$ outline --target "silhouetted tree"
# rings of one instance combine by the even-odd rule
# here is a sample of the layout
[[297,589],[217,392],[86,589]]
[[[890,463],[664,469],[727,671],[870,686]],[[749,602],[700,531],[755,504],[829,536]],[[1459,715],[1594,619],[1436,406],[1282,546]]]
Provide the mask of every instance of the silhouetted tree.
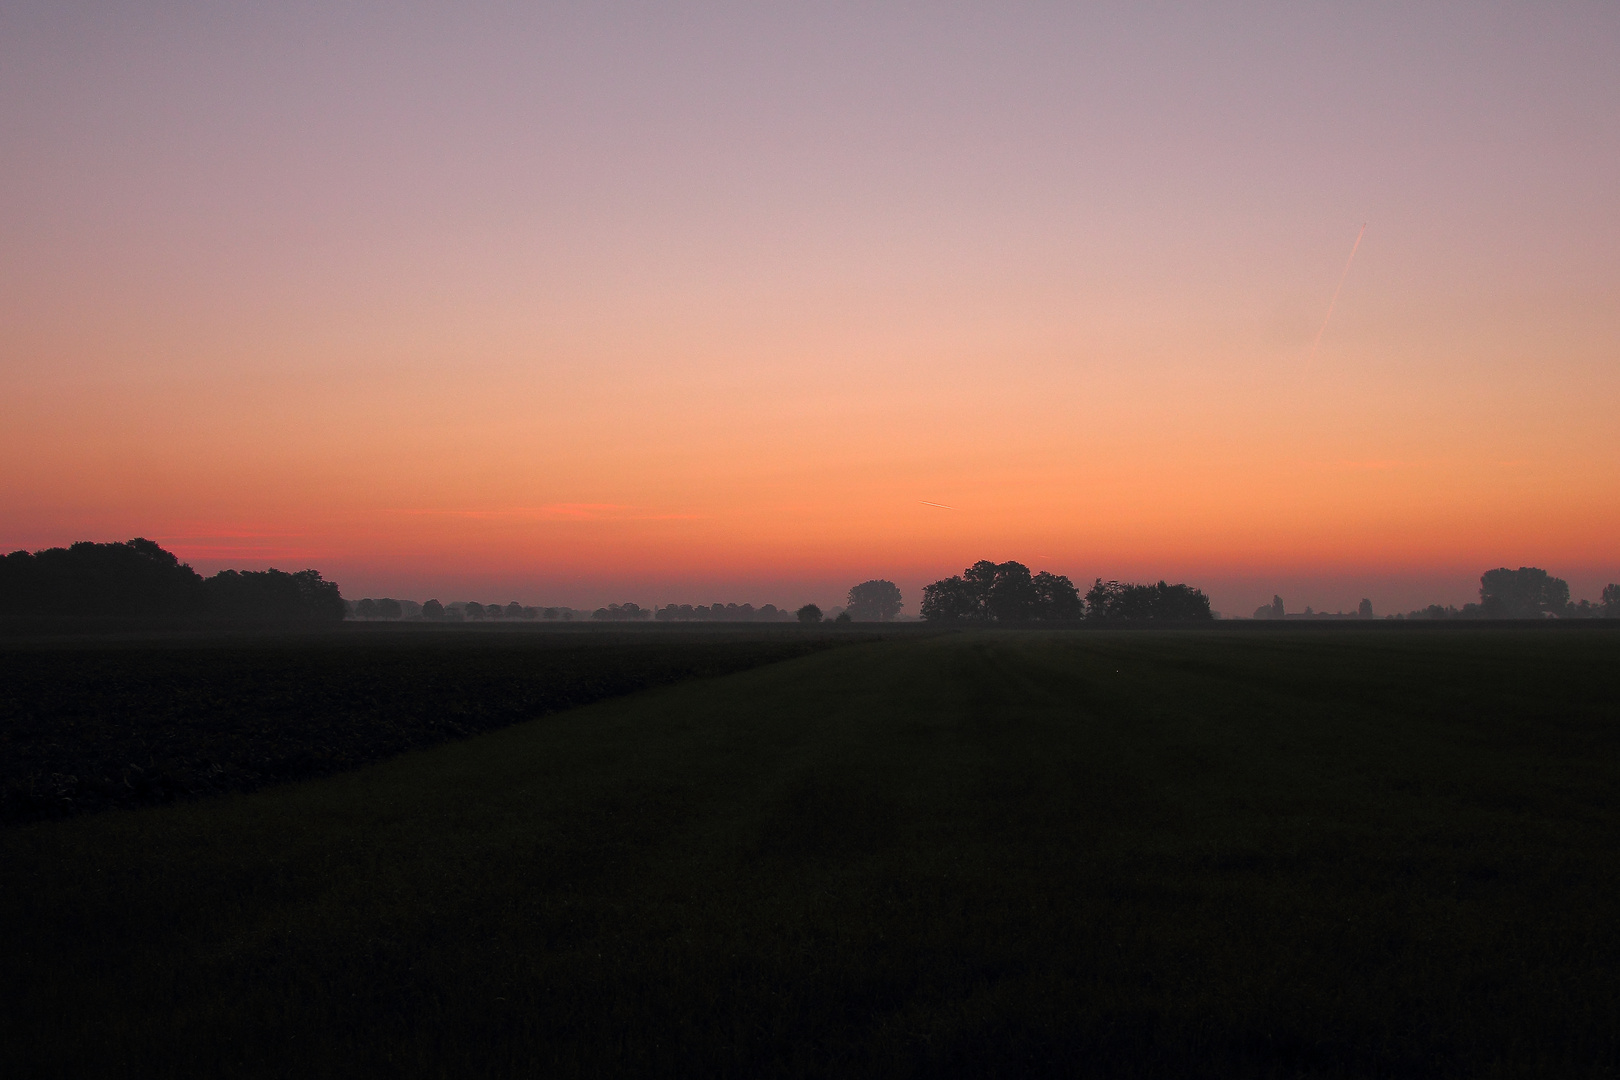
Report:
[[383,598],[376,601],[377,613],[380,618],[393,620],[403,617],[403,609],[400,601],[392,598]]
[[995,565],[984,605],[990,617],[999,623],[1017,623],[1027,621],[1033,616],[1036,602],[1036,594],[1031,573],[1026,565],[1013,561]]
[[1358,616],[1361,618],[1372,618],[1374,614],[1372,604],[1370,599],[1363,598],[1360,602],[1358,609]]
[[813,603],[808,603],[797,610],[796,615],[799,622],[805,624],[818,623],[822,621],[822,610]]
[[1083,603],[1077,588],[1070,579],[1062,575],[1054,575],[1043,571],[1034,577],[1032,583],[1034,591],[1034,618],[1042,620],[1069,620],[1081,618],[1083,612]]
[[848,611],[848,609],[839,613],[833,621],[836,624],[849,624],[853,621]]
[[1569,605],[1569,587],[1565,581],[1549,576],[1546,571],[1532,567],[1520,567],[1517,571],[1501,568],[1485,572],[1480,578],[1480,610],[1486,618],[1535,618],[1563,614]]
[[962,577],[973,595],[976,619],[987,619],[991,616],[989,602],[991,591],[994,587],[999,565],[989,560],[979,560],[964,570]]
[[932,622],[947,622],[972,621],[983,617],[974,588],[962,576],[954,576],[934,582],[924,587],[920,613],[925,620]]
[[336,583],[324,581],[318,571],[310,569],[290,574],[273,568],[265,571],[222,571],[203,583],[208,612],[212,615],[258,621],[325,623],[341,621],[347,612]]
[[378,604],[373,598],[364,598],[358,602],[355,608],[355,614],[358,618],[369,619],[378,617]]
[[962,575],[939,580],[925,587],[921,611],[924,619],[937,622],[984,621],[1012,624],[1033,620],[1077,618],[1082,613],[1078,591],[1068,577],[1042,572],[1032,577],[1028,568],[1015,560],[999,564],[983,559],[966,569]]
[[423,618],[429,620],[441,620],[444,616],[444,608],[440,601],[436,599],[430,599],[423,604],[421,613]]
[[846,612],[852,620],[885,622],[890,621],[899,613],[903,605],[902,594],[897,585],[890,580],[874,579],[852,586],[847,595],[847,605]]
[[598,621],[637,621],[651,618],[653,612],[649,609],[643,609],[635,603],[611,604],[604,608],[596,609],[592,614],[592,619]]
[[1601,594],[1601,604],[1604,617],[1613,618],[1620,617],[1620,584],[1611,583],[1606,585]]
[[1115,581],[1104,582],[1098,578],[1086,597],[1088,618],[1103,621],[1207,621],[1213,618],[1208,597],[1200,590],[1184,584],[1169,585],[1163,580],[1153,585],[1126,584]]
[[180,616],[199,613],[205,604],[201,576],[153,541],[140,538],[121,543],[78,542],[67,548],[51,548],[32,553],[20,550],[0,559],[0,613],[10,616],[71,615],[133,617]]
[[591,613],[591,618],[599,622],[635,622],[653,617],[653,611],[648,607],[643,607],[638,604],[609,604],[609,607],[599,607]]

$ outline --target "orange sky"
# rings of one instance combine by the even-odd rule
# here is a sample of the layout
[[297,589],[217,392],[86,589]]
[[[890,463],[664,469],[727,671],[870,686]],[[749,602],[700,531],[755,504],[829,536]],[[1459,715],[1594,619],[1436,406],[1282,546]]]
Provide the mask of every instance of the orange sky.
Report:
[[[151,536],[201,569],[318,566],[347,594],[542,603],[835,602],[856,579],[892,577],[907,593],[982,556],[1091,577],[1189,580],[1237,615],[1283,591],[1290,609],[1464,603],[1488,566],[1542,565],[1587,597],[1619,576],[1620,207],[1611,191],[1620,163],[1620,15],[1597,5],[1530,17],[1236,9],[1224,15],[1070,15],[976,7],[872,13],[626,8],[593,15],[483,7],[470,17],[347,6],[319,11],[176,6],[136,17],[52,6],[0,15],[0,369],[0,546]],[[1315,357],[1309,352],[1361,222],[1369,226]]]

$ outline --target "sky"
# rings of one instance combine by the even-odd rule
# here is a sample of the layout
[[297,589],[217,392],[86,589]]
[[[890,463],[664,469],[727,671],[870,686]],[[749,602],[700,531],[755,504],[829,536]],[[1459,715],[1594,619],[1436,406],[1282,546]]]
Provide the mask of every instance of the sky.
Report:
[[0,19],[0,549],[149,536],[201,570],[317,567],[346,594],[554,604],[838,601],[855,581],[895,579],[914,614],[921,586],[983,557],[1091,579],[1187,581],[1240,616],[1281,592],[1289,609],[1350,610],[1366,596],[1380,613],[1473,599],[1488,567],[1540,565],[1589,598],[1620,575],[1620,5],[1592,4],[685,4],[9,3]]

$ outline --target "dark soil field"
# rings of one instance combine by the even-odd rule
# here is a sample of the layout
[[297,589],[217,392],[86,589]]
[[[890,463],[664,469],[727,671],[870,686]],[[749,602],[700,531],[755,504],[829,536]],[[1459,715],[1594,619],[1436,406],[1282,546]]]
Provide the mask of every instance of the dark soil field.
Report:
[[[420,650],[372,678],[393,686],[418,667],[416,716],[466,716],[457,732],[497,729],[326,777],[165,806],[15,824],[0,830],[0,1045],[9,1076],[503,1076],[1616,1076],[1620,1053],[1620,632],[1356,627],[1355,631],[902,633],[737,671],[664,668],[638,692],[511,723],[568,702],[534,683],[503,682],[459,641]],[[301,705],[330,729],[368,722],[361,695],[335,691]],[[289,671],[339,671],[354,658],[307,643],[285,645]],[[162,728],[165,707],[139,679],[126,685],[143,730]],[[72,673],[78,661],[38,647],[6,670]],[[590,644],[629,650],[670,639],[644,635]],[[97,658],[98,702],[118,700]],[[153,678],[185,669],[181,647]],[[259,666],[273,686],[303,681]]]
[[126,634],[0,641],[0,824],[255,789],[269,783],[326,775],[565,708],[690,678],[722,675],[859,639],[855,633],[711,630],[615,630],[589,626],[560,630],[520,626],[457,627],[361,625],[300,633],[204,633]]

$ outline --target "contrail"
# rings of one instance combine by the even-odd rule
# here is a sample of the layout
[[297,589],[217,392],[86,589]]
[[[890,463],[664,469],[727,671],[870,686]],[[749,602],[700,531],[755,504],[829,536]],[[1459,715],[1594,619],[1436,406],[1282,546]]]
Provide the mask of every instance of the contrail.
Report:
[[1340,280],[1334,292],[1325,318],[1312,345],[1308,359],[1314,359],[1318,347],[1333,312],[1339,294],[1350,270],[1355,255],[1367,226],[1364,221],[1358,233]]
[[922,501],[920,504],[955,510],[957,508],[933,502]]

